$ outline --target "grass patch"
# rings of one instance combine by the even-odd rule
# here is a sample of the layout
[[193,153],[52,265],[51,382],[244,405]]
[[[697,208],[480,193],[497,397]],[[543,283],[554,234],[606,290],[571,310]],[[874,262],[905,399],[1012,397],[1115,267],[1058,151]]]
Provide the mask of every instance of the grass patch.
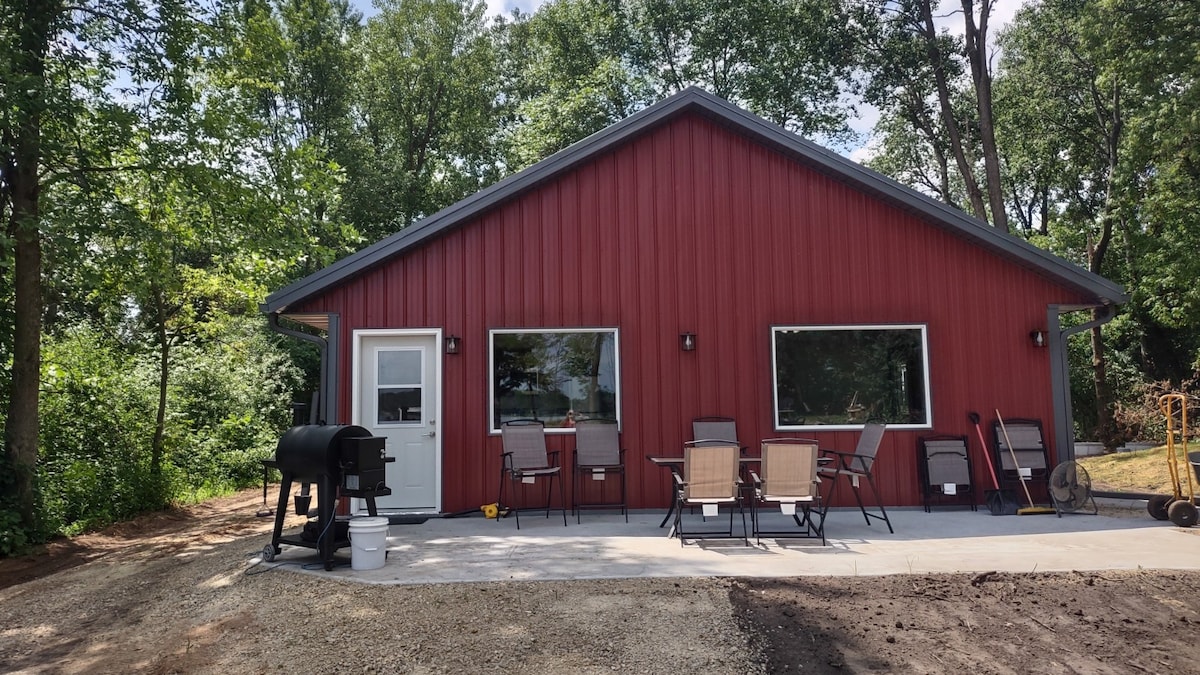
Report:
[[[1140,492],[1146,493],[1167,494],[1173,493],[1166,445],[1152,449],[1079,458],[1077,462],[1087,470],[1091,478],[1094,490]],[[1181,446],[1177,446],[1178,467],[1183,488],[1186,493],[1188,476],[1195,482],[1195,474],[1183,453]],[[1192,444],[1190,451],[1200,451],[1200,445]]]

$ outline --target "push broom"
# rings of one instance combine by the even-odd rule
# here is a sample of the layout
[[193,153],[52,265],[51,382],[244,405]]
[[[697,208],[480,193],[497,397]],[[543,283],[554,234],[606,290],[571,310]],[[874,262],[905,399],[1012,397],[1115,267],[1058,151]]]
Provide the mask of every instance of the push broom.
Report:
[[1017,515],[1055,514],[1055,509],[1048,507],[1037,506],[1034,502],[1025,480],[1021,475],[1021,469],[1015,452],[999,411],[997,408],[996,413],[997,418],[1014,466],[1017,472],[1019,480],[1029,503],[1028,507],[1017,509]]

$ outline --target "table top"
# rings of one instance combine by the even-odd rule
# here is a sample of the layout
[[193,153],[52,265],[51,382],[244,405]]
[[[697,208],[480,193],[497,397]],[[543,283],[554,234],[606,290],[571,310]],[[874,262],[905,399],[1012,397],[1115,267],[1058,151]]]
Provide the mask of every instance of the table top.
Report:
[[[679,456],[648,456],[645,458],[656,465],[663,466],[680,465],[684,463],[684,458]],[[744,463],[757,463],[761,462],[761,456],[744,456],[739,458],[739,462]],[[818,464],[824,464],[829,462],[833,459],[829,457],[818,457]]]
[[[681,456],[647,456],[648,460],[657,465],[663,466],[679,464],[683,464],[685,459]],[[761,457],[753,456],[755,457],[746,456],[738,458],[741,463],[756,463],[761,461]]]

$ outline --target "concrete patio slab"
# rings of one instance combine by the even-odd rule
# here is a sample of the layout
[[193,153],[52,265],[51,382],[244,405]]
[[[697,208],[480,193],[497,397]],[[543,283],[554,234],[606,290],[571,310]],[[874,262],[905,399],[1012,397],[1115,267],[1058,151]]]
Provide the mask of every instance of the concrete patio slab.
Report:
[[[383,568],[354,571],[346,563],[329,572],[309,563],[317,561],[314,550],[287,546],[275,561],[314,574],[372,584],[411,584],[657,577],[743,576],[752,577],[885,575],[889,574],[998,571],[1031,572],[1136,569],[1200,569],[1200,528],[1184,529],[1143,516],[1120,517],[1072,515],[991,516],[987,511],[898,509],[889,511],[896,534],[877,521],[867,526],[858,510],[832,510],[828,517],[826,546],[817,539],[764,539],[761,545],[744,545],[741,539],[690,542],[685,546],[658,527],[662,512],[631,512],[628,524],[618,515],[586,513],[581,524],[563,525],[558,512],[547,519],[535,514],[523,514],[519,532],[512,517],[497,521],[476,517],[433,519],[421,524],[390,526],[387,539],[388,554]],[[352,549],[341,549],[338,560],[350,561]]]

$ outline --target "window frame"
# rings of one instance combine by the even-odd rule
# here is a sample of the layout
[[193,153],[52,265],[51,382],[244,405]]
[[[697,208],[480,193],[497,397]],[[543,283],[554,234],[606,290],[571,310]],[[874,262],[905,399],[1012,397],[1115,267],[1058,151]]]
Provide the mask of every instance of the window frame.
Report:
[[847,424],[826,424],[782,425],[780,421],[778,377],[778,335],[783,332],[827,332],[856,330],[860,331],[871,330],[884,331],[919,330],[922,362],[922,376],[925,412],[925,423],[887,424],[889,429],[929,430],[933,428],[933,417],[928,334],[928,323],[906,323],[902,324],[823,324],[819,325],[805,324],[772,325],[770,329],[771,342],[770,347],[771,359],[772,411],[774,431],[832,431],[861,430],[867,422]]
[[[495,436],[501,433],[500,428],[494,426],[496,400],[495,381],[495,335],[548,334],[613,333],[613,353],[615,417],[618,426],[618,430],[622,429],[622,388],[620,346],[620,330],[614,327],[532,328],[497,328],[489,329],[488,338],[488,367],[486,375],[488,382],[487,426],[489,435]],[[575,434],[575,427],[546,427],[544,431],[548,434]]]

